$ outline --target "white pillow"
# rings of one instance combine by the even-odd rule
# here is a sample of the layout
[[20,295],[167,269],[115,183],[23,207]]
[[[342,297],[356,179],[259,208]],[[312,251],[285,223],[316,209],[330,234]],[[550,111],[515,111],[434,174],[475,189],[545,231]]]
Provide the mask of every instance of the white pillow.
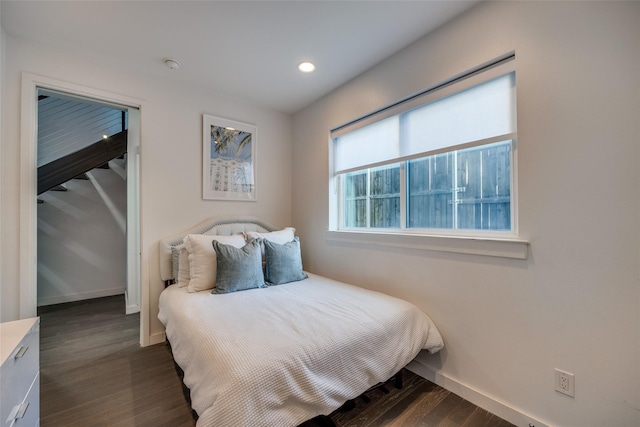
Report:
[[190,272],[189,253],[184,245],[179,252],[178,270],[177,279],[177,283],[179,287],[184,287],[189,285],[190,277]]
[[[262,233],[253,231],[246,232],[246,236],[247,244],[254,240],[261,238],[268,240],[277,244],[283,244],[288,243],[294,240],[295,232],[295,228],[291,227],[287,227],[282,230],[275,231],[271,232],[266,232]],[[261,251],[263,266],[265,263],[265,250],[264,243],[261,243]]]
[[247,232],[246,234],[248,242],[260,238],[266,239],[272,242],[279,244],[284,244],[290,242],[294,240],[295,228],[291,227],[287,227],[282,230],[270,232],[261,233],[252,231]]
[[242,248],[245,244],[245,240],[243,236],[239,234],[229,236],[190,234],[185,237],[184,241],[185,247],[188,252],[190,278],[188,286],[188,292],[196,292],[215,288],[217,268],[217,261],[212,242],[215,239],[221,243],[231,245],[237,248]]

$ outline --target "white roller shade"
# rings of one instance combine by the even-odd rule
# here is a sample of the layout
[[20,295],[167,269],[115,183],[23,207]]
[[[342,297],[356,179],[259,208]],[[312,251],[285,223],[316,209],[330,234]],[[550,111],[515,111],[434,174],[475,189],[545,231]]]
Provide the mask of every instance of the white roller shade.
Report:
[[399,116],[394,116],[361,128],[337,138],[335,148],[335,170],[344,170],[385,161],[392,158],[396,158],[400,155],[399,132]]
[[401,156],[410,156],[490,138],[515,132],[515,77],[513,72],[406,112],[402,114],[402,149]]
[[516,133],[516,97],[514,55],[507,55],[493,63],[485,64],[469,72],[416,94],[332,130],[334,162],[333,169],[336,174],[397,162],[453,150],[473,147],[514,138]]

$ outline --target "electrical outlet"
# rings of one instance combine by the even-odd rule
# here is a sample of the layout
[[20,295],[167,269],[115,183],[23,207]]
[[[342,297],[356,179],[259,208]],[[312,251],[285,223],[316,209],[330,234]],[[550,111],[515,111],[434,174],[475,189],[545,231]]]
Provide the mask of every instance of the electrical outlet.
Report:
[[575,397],[575,379],[574,374],[570,373],[557,369],[555,369],[555,390],[568,396]]

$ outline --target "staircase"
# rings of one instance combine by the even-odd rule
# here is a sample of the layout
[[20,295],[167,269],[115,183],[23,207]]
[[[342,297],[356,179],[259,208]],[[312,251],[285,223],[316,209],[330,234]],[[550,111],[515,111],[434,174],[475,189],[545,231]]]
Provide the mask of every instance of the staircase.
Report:
[[110,161],[125,154],[127,150],[127,129],[107,138],[96,142],[91,145],[46,164],[38,167],[38,195],[39,195],[75,177],[80,176],[93,169],[106,164]]

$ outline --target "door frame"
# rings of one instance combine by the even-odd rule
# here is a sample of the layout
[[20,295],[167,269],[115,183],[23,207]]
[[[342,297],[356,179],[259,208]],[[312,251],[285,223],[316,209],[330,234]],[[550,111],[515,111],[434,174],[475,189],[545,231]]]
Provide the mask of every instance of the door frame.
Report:
[[140,345],[148,345],[149,337],[148,310],[148,289],[142,289],[143,283],[141,272],[141,250],[142,232],[140,218],[140,162],[142,101],[131,97],[34,74],[23,72],[21,93],[20,180],[19,215],[20,220],[19,233],[20,318],[33,317],[37,315],[37,118],[38,110],[37,95],[38,89],[46,89],[127,107],[135,119],[129,121],[130,127],[127,148],[128,163],[133,159],[131,175],[128,170],[127,191],[127,314],[140,311]]

